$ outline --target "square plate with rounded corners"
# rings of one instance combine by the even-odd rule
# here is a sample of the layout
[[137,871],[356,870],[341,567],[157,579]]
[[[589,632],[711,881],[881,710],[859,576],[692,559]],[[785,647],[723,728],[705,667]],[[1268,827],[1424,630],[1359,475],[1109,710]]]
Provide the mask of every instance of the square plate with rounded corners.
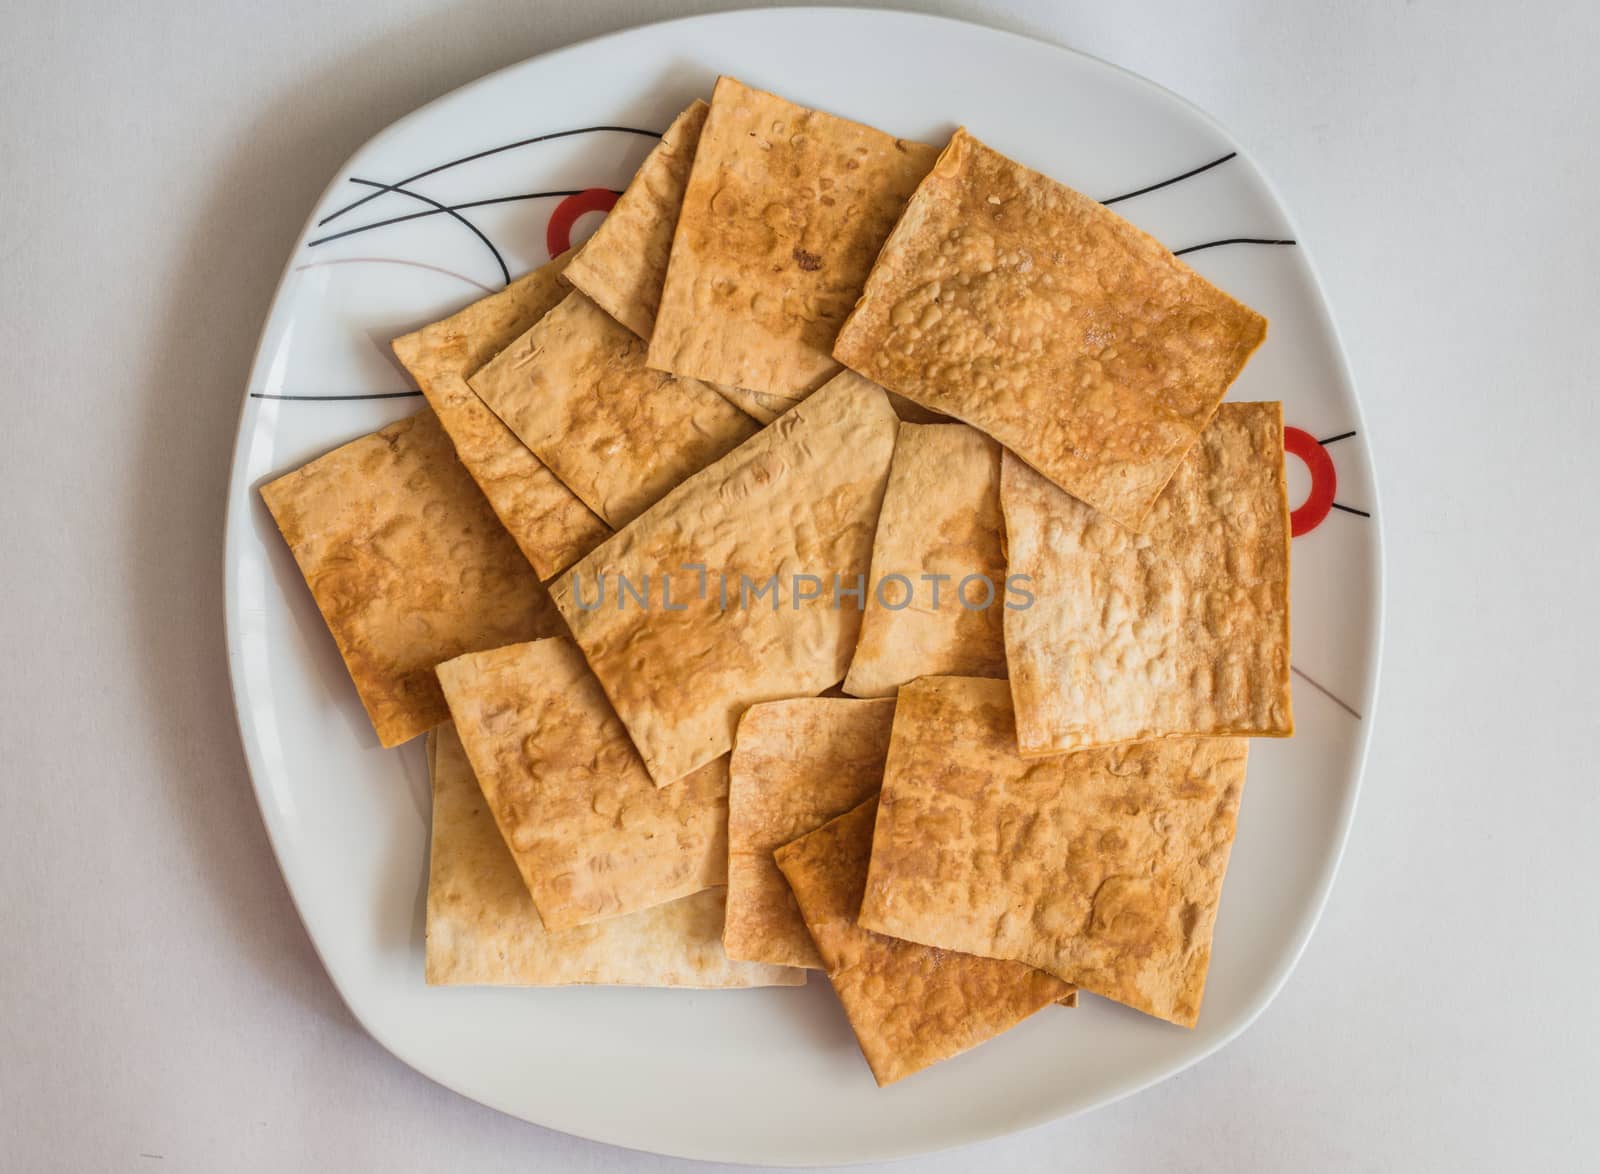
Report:
[[[1230,1040],[1267,1005],[1302,951],[1325,899],[1351,822],[1374,702],[1381,637],[1381,546],[1370,457],[1347,365],[1304,247],[1267,181],[1223,130],[1182,100],[1133,74],[1062,48],[951,20],[877,10],[781,9],[689,18],[607,36],[513,66],[441,98],[375,137],[333,179],[294,249],[263,332],[239,426],[228,503],[226,601],[230,663],[245,751],[269,835],[306,928],[341,995],[368,1032],[410,1066],[462,1094],[535,1123],[624,1146],[708,1159],[798,1164],[882,1159],[972,1142],[1103,1104],[1180,1071]],[[453,311],[590,231],[664,126],[722,73],[905,136],[940,142],[958,123],[1012,156],[1109,203],[1272,321],[1268,339],[1230,394],[1285,401],[1294,522],[1293,641],[1298,736],[1256,742],[1199,1025],[1189,1032],[1088,996],[1077,1011],[1048,1010],[986,1046],[879,1091],[826,985],[749,991],[430,989],[423,983],[422,950],[429,798],[421,741],[388,753],[378,746],[323,623],[255,491],[272,476],[423,405],[388,352],[388,339]]]

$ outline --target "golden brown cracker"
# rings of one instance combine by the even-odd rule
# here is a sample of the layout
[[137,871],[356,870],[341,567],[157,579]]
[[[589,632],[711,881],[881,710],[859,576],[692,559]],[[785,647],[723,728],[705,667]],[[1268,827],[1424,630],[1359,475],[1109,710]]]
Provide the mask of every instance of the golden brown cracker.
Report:
[[432,409],[426,409],[337,449],[261,487],[261,495],[288,544],[337,645],[381,744],[398,745],[442,722],[448,714],[433,671],[436,664],[459,654],[558,632],[562,626],[541,583],[463,467]]
[[1135,530],[1265,334],[1266,320],[1203,279],[1152,238],[1093,200],[1008,159],[959,130],[918,189],[879,257],[861,299],[840,332],[833,354],[846,365],[925,406],[963,420],[988,434],[1065,490]]
[[392,341],[394,352],[416,381],[455,447],[458,456],[542,580],[557,574],[609,534],[610,530],[533,455],[467,385],[466,378],[533,324],[570,292],[561,277],[570,253],[556,258],[497,292],[442,320]]
[[657,789],[573,642],[561,637],[490,650],[440,664],[438,674],[456,726],[490,808],[547,929],[558,930],[629,913],[726,883],[727,758],[712,760],[673,788]]
[[1026,963],[1090,991],[1183,1026],[1193,1026],[1200,1011],[1214,924],[1244,780],[1248,741],[1217,738],[1149,742],[1033,760],[1018,756],[1006,682],[966,678],[924,678],[900,689],[860,921],[863,927],[916,942]]
[[572,293],[468,380],[472,388],[554,474],[611,528],[620,528],[690,474],[724,455],[759,430],[757,423],[707,385],[647,368],[644,343],[579,291]]
[[901,685],[922,675],[1006,676],[1003,624],[1006,568],[1000,500],[1000,447],[964,424],[901,424],[874,541],[871,578],[875,590],[867,601],[858,642],[845,683],[846,692],[863,697],[892,695]]
[[698,98],[674,120],[604,219],[567,268],[565,278],[635,335],[647,340],[652,333],[686,185],[710,105]]
[[[843,678],[856,638],[861,614],[849,597],[836,607],[833,582],[864,583],[897,421],[881,389],[848,373],[843,374],[716,463],[689,478],[551,586],[553,597],[656,782],[664,786],[730,750],[738,717],[753,703],[821,692]],[[648,607],[622,591],[624,581],[653,601]]]
[[1152,509],[1143,534],[1133,534],[1064,493],[1009,455],[1003,473],[1003,500],[1009,544],[1009,573],[1026,577],[1032,605],[1003,613],[1021,753],[1034,756],[1150,738],[1208,735],[1287,736],[1294,732],[1290,691],[1289,574],[1291,531],[1285,483],[1281,404],[1223,403]]
[[795,901],[773,858],[773,851],[855,806],[879,789],[894,709],[893,699],[869,700],[804,698],[754,704],[740,720],[730,763],[728,901],[724,945],[731,958],[816,968],[822,965]]
[[1019,963],[959,953],[895,939],[861,928],[856,917],[866,883],[878,800],[872,799],[778,850],[776,860],[793,891],[828,974],[878,1085],[884,1086],[1005,1032],[1047,1004],[1074,998],[1071,986],[1044,972]]
[[554,932],[546,930],[487,805],[453,726],[447,723],[429,734],[429,765],[433,796],[426,912],[425,962],[427,983],[533,986],[580,984],[714,988],[802,984],[804,971],[727,960],[721,945],[725,889],[715,887],[622,917]]
[[801,397],[839,370],[830,353],[836,333],[855,302],[881,245],[936,155],[936,149],[788,102],[724,76],[718,80],[683,200],[649,353],[650,365],[681,375],[787,397]]

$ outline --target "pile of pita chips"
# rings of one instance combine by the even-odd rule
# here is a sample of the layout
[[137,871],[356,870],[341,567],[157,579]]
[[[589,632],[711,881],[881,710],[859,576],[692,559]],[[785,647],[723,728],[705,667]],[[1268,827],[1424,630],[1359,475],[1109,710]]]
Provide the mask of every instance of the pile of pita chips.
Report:
[[431,406],[262,488],[385,746],[426,731],[434,796],[425,967],[429,983],[662,985],[712,988],[799,984],[807,967],[825,972],[880,1086],[967,1050],[1083,989],[1184,1027],[1198,1020],[1250,737],[1289,735],[1288,525],[1280,404],[1219,402],[1265,334],[1265,322],[1110,210],[958,132],[941,151],[725,79],[676,118],[587,244],[393,345]]

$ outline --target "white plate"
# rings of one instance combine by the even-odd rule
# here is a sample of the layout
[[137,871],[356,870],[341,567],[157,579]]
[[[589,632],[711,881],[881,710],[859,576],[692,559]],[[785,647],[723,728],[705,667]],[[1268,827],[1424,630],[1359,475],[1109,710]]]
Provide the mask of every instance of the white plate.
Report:
[[1109,199],[1229,157],[1198,174],[1115,205],[1175,250],[1233,237],[1288,242],[1296,232],[1269,185],[1226,133],[1182,100],[1122,70],[1057,47],[971,25],[894,12],[784,9],[701,17],[624,32],[528,61],[463,88],[399,122],[359,151],[329,186],[294,250],[264,330],[238,429],[226,542],[228,641],[242,737],[269,835],[309,934],[344,1000],[370,1033],[404,1062],[460,1093],[535,1123],[624,1146],[713,1159],[797,1164],[886,1158],[970,1142],[1104,1104],[1182,1070],[1237,1035],[1264,1007],[1287,976],[1318,918],[1351,822],[1374,696],[1381,630],[1381,557],[1373,481],[1361,417],[1339,344],[1303,245],[1236,242],[1190,253],[1194,267],[1271,318],[1270,336],[1231,394],[1237,399],[1280,398],[1303,444],[1290,469],[1292,498],[1335,498],[1340,508],[1297,512],[1293,597],[1297,737],[1256,742],[1199,1027],[1188,1032],[1091,997],[1076,1012],[1043,1012],[996,1041],[879,1092],[827,987],[716,993],[591,989],[536,991],[426,988],[421,964],[429,791],[419,742],[390,753],[379,749],[323,623],[255,491],[268,478],[423,405],[388,355],[387,339],[443,315],[548,257],[549,234],[592,232],[595,197],[497,198],[622,187],[653,141],[643,134],[598,129],[529,143],[535,136],[594,127],[661,128],[721,72],[903,135],[941,141],[958,122],[1000,149],[1086,192]]

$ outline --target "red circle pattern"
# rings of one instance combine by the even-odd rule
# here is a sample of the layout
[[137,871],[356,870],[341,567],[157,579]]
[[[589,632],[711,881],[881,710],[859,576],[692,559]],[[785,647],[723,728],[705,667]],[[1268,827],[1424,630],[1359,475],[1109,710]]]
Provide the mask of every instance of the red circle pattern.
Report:
[[618,194],[606,188],[591,188],[566,197],[556,207],[550,217],[547,227],[547,250],[553,258],[571,247],[571,230],[579,217],[590,212],[607,212],[616,204]]
[[1284,430],[1284,445],[1286,452],[1298,457],[1304,462],[1311,476],[1311,490],[1305,501],[1291,513],[1292,536],[1298,537],[1315,529],[1328,515],[1332,507],[1337,487],[1337,477],[1334,465],[1324,446],[1308,433],[1300,429],[1286,426]]

